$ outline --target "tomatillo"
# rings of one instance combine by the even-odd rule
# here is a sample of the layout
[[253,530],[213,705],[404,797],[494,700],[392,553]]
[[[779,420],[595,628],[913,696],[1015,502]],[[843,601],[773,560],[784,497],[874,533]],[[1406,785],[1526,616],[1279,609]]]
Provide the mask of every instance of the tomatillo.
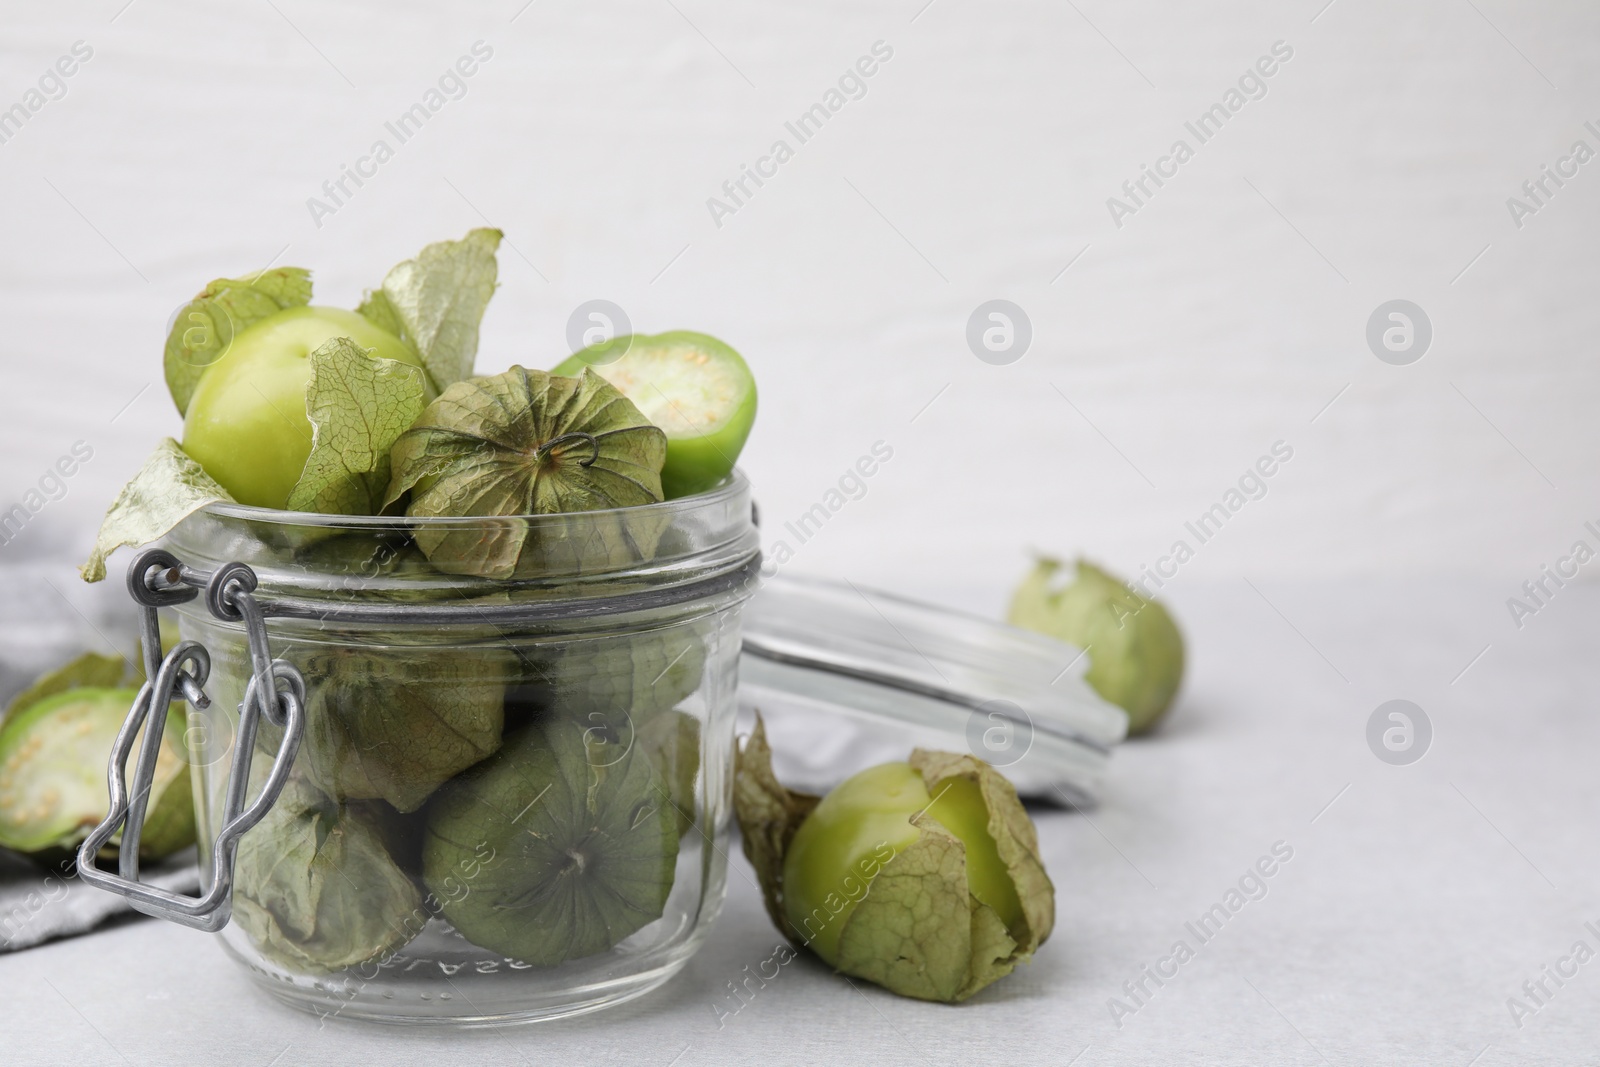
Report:
[[576,376],[589,366],[633,402],[648,421],[667,434],[666,460],[661,472],[662,491],[669,500],[708,490],[730,474],[752,428],[758,404],[754,379],[745,361],[733,348],[712,336],[691,331],[673,331],[655,335],[634,335],[610,339],[579,351],[552,370],[553,375]]
[[781,931],[842,972],[874,982],[902,995],[945,1002],[964,1000],[1030,958],[1054,927],[1054,889],[1039,859],[1036,832],[1010,783],[991,766],[968,755],[915,750],[907,762],[883,764],[856,774],[821,799],[786,790],[772,774],[764,730],[761,723],[739,754],[734,799],[746,853],[758,873],[769,912]]
[[204,370],[187,407],[182,448],[239,503],[267,508],[284,508],[304,469],[313,444],[311,423],[306,410],[306,391],[311,378],[310,354],[330,338],[347,337],[375,358],[383,358],[422,368],[420,357],[401,340],[356,312],[336,308],[304,306],[285,309],[256,321],[238,333],[222,357]]
[[1086,560],[1076,560],[1071,583],[1058,581],[1065,569],[1060,561],[1042,557],[1014,593],[1008,616],[1010,624],[1044,634],[1084,649],[1090,662],[1083,678],[1102,696],[1128,713],[1130,736],[1152,731],[1171,707],[1181,682],[1185,661],[1184,640],[1169,612],[1159,603],[1138,594],[1131,586]]
[[931,796],[922,775],[904,761],[868,768],[833,789],[806,819],[790,844],[784,866],[785,912],[793,926],[811,938],[810,947],[827,962],[838,965],[840,936],[871,881],[857,875],[876,869],[915,843],[924,832],[912,817],[928,815],[957,837],[965,848],[967,886],[974,897],[994,910],[1008,931],[1024,922],[1015,888],[987,828],[988,814],[975,780],[960,778],[939,782],[937,796]]
[[[131,688],[79,686],[39,698],[8,714],[0,730],[0,846],[51,861],[69,856],[107,814],[106,763],[138,691]],[[195,820],[184,741],[185,716],[179,705],[168,707],[138,852],[145,859],[162,858],[195,842]]]

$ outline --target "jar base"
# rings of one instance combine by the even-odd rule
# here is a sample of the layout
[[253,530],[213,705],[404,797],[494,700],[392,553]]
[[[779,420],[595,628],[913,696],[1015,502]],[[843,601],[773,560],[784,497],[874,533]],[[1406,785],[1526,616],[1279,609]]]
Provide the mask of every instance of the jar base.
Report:
[[398,994],[391,990],[375,995],[358,992],[348,997],[321,982],[305,987],[251,968],[251,979],[278,1002],[325,1019],[343,1019],[392,1025],[464,1029],[526,1025],[587,1014],[633,1001],[657,989],[686,965],[690,952],[648,971],[540,995],[521,994],[515,1007],[491,1005],[459,988],[417,993],[418,998],[402,1010]]

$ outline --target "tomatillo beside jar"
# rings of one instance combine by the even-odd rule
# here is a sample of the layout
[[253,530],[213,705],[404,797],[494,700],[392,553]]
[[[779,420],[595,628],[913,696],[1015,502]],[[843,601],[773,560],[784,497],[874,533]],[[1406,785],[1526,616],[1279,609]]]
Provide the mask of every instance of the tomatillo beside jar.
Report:
[[[925,813],[957,837],[965,848],[968,887],[977,899],[994,910],[1009,932],[1023,925],[1023,913],[1017,894],[987,827],[988,813],[976,781],[957,777],[938,784],[936,797],[931,795],[922,775],[908,763],[889,763],[863,770],[833,789],[803,823],[790,846],[784,865],[785,907],[790,923],[806,934],[816,931],[809,946],[826,961],[838,965],[840,933],[860,901],[850,895],[862,872],[881,865],[916,842],[924,832],[912,819]],[[837,915],[830,912],[830,898],[843,896],[845,902]]]
[[1130,736],[1152,730],[1171,707],[1181,681],[1185,659],[1183,637],[1164,606],[1133,591],[1125,582],[1081,558],[1074,566],[1074,581],[1063,586],[1055,582],[1064,565],[1055,559],[1041,558],[1015,592],[1008,615],[1010,624],[1051,636],[1086,650],[1090,665],[1084,677],[1095,690],[1128,713]]
[[[71,853],[105,815],[109,806],[105,782],[105,765],[129,709],[139,692],[134,688],[83,686],[62,691],[27,704],[8,716],[0,730],[0,847],[50,860]],[[158,859],[193,844],[197,831],[189,786],[188,762],[184,753],[185,715],[180,705],[168,707],[139,852],[144,859]]]
[[734,794],[746,853],[758,872],[769,913],[782,932],[844,973],[869,980],[907,997],[950,1002],[966,999],[1031,957],[1054,927],[1054,889],[1040,861],[1035,830],[1009,782],[988,764],[966,755],[915,750],[907,762],[879,765],[856,774],[821,799],[786,790],[772,774],[764,727],[759,725],[740,754]]

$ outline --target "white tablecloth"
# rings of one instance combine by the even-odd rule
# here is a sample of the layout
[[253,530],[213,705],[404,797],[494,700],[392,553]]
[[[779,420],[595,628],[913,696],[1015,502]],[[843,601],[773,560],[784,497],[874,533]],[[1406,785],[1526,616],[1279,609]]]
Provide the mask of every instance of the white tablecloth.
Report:
[[[1187,590],[1176,603],[1193,647],[1193,669],[1180,706],[1161,735],[1120,749],[1098,811],[1037,813],[1045,859],[1058,887],[1058,930],[1031,965],[959,1007],[924,1004],[844,982],[809,960],[798,960],[741,1012],[720,1022],[714,1007],[743,966],[767,958],[778,939],[736,854],[727,907],[699,956],[664,989],[616,1010],[558,1023],[464,1032],[393,1029],[303,1015],[265,998],[206,936],[148,920],[0,958],[5,1063],[174,1065],[547,1063],[648,1065],[864,1063],[916,1065],[1000,1063],[1107,1064],[1568,1064],[1589,1061],[1600,1046],[1600,962],[1589,962],[1535,1006],[1521,989],[1582,942],[1600,949],[1595,839],[1598,666],[1585,650],[1600,613],[1600,589],[1569,586],[1519,632],[1508,623],[1504,590],[1488,584],[1350,583],[1335,585],[1240,584]],[[1411,766],[1387,766],[1367,748],[1365,723],[1379,703],[1399,696],[1418,703],[1435,731],[1427,756]],[[1189,929],[1280,841],[1292,856],[1203,944]],[[1138,1005],[1123,990],[1183,939],[1196,953]],[[1515,1021],[1507,1001],[1514,996],[1538,1010]],[[1113,1020],[1110,997],[1135,1010]]]

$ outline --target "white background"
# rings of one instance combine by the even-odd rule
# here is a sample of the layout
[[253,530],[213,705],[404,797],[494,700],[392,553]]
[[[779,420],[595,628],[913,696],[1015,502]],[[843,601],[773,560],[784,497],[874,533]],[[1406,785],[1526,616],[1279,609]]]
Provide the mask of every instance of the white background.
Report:
[[[9,506],[78,438],[96,456],[1,557],[78,556],[100,511],[158,438],[181,428],[160,378],[160,346],[170,314],[207,280],[282,262],[314,269],[318,301],[351,307],[394,261],[486,221],[505,229],[500,288],[486,318],[478,369],[551,365],[566,354],[565,322],[579,302],[602,296],[627,308],[637,329],[699,328],[744,352],[759,376],[763,409],[745,458],[774,538],[879,439],[895,457],[796,557],[793,566],[998,610],[1031,551],[1085,552],[1129,574],[1155,559],[1277,439],[1295,457],[1177,580],[1448,572],[1502,577],[1506,596],[1580,536],[1595,507],[1594,241],[1600,162],[1585,168],[1519,231],[1504,202],[1582,136],[1596,149],[1593,51],[1600,11],[1575,3],[1516,8],[1499,0],[1206,5],[1081,3],[740,5],[709,0],[359,5],[104,0],[6,12],[0,106],[10,106],[78,39],[95,55],[0,153],[0,343],[6,416],[0,423],[0,504]],[[1294,57],[1138,214],[1115,227],[1105,202],[1176,139],[1279,39]],[[705,201],[759,155],[879,39],[894,57],[738,214],[715,226]],[[305,202],[376,139],[479,39],[494,56],[345,206],[316,226]],[[1411,367],[1380,364],[1363,339],[1368,314],[1393,297],[1417,301],[1434,322],[1432,349]],[[999,296],[1027,310],[1035,338],[1019,363],[990,367],[967,350],[965,320],[980,302]],[[1484,604],[1487,621],[1507,622],[1500,597]]]

